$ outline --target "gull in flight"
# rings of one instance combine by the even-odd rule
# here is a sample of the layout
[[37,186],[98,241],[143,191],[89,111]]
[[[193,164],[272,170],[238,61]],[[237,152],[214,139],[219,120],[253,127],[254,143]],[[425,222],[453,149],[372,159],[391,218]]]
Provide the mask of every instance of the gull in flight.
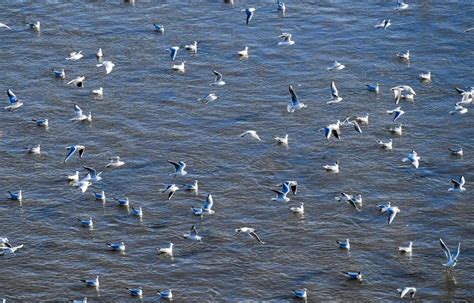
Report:
[[94,279],[90,279],[80,280],[86,284],[86,286],[92,287],[99,288],[99,276],[97,275]]
[[51,69],[55,78],[59,78],[64,80],[66,78],[65,69],[63,68],[60,70],[56,70],[53,68]]
[[83,113],[82,109],[76,104],[74,104],[75,114],[75,116],[69,120],[72,121],[80,121],[78,122],[84,121],[91,122],[92,120],[92,115],[90,111],[87,115]]
[[464,188],[465,180],[464,176],[461,176],[458,180],[452,179],[449,181],[452,183],[453,187],[448,189],[449,192],[462,192],[466,190],[466,188]]
[[33,119],[31,120],[35,122],[37,126],[42,127],[48,128],[49,124],[49,120],[46,118],[36,118],[38,119]]
[[291,201],[289,200],[291,199],[287,197],[288,192],[285,192],[277,190],[271,189],[273,192],[277,194],[277,196],[276,197],[271,199],[271,201],[275,201],[283,203]]
[[194,215],[196,215],[200,216],[204,214],[214,214],[215,212],[216,211],[212,210],[213,203],[214,205],[213,199],[211,194],[208,194],[207,198],[202,207],[191,207],[192,210]]
[[327,102],[327,104],[338,103],[342,101],[343,99],[344,98],[340,97],[334,81],[332,81],[331,84],[331,100]]
[[115,64],[111,61],[103,61],[102,63],[98,64],[96,64],[96,67],[99,67],[104,66],[106,70],[106,74],[110,74],[115,66]]
[[410,59],[410,53],[408,49],[405,53],[401,53],[399,52],[397,53],[397,57],[403,60],[409,61]]
[[384,30],[390,26],[391,26],[391,21],[390,19],[386,20],[385,19],[380,23],[375,25],[375,28],[383,28]]
[[283,137],[274,136],[274,138],[278,145],[279,144],[284,145],[288,145],[288,134],[287,134]]
[[119,156],[116,156],[109,159],[110,161],[106,166],[106,168],[112,167],[110,168],[116,168],[124,165],[126,163],[123,161],[121,161]]
[[389,129],[390,132],[396,134],[396,135],[401,136],[402,134],[402,130],[403,124],[398,124],[398,126],[393,127]]
[[173,248],[174,244],[172,243],[170,243],[168,247],[160,248],[157,249],[158,254],[165,254],[171,256],[173,256]]
[[41,30],[41,26],[40,21],[36,21],[35,23],[28,23],[25,25],[29,27],[29,28],[39,32]]
[[400,209],[396,206],[390,206],[387,208],[388,218],[388,224],[391,224],[396,216],[400,211]]
[[[350,120],[350,117],[346,117],[346,118],[342,123],[341,125],[345,125],[349,124],[353,126],[354,128],[358,133],[362,133],[362,130],[359,124],[356,120]],[[362,117],[357,117],[360,118],[364,118]]]
[[197,241],[201,241],[202,239],[202,237],[198,235],[197,230],[195,226],[196,225],[192,225],[191,229],[189,233],[183,234],[183,237],[190,240]]
[[328,71],[335,70],[341,70],[345,68],[345,65],[342,64],[335,60],[333,64],[329,67],[327,69]]
[[0,23],[0,28],[6,28],[10,30],[12,29],[7,25],[3,23]]
[[246,13],[246,24],[248,25],[253,16],[255,11],[256,11],[256,9],[252,7],[244,9],[240,10]]
[[357,196],[341,192],[341,197],[335,197],[335,200],[340,201],[345,201],[352,206],[357,210],[360,211],[360,210],[362,206],[362,198],[361,194],[357,195]]
[[219,98],[215,93],[209,93],[209,94],[201,98],[199,98],[196,100],[205,103],[203,104],[208,104],[210,102],[215,100]]
[[431,72],[429,71],[426,73],[420,73],[419,76],[422,81],[431,81]]
[[407,10],[409,8],[409,4],[404,3],[404,1],[402,0],[397,0],[397,8],[396,6],[395,10],[399,10],[399,11],[403,10]]
[[169,290],[158,291],[158,295],[159,294],[161,298],[166,299],[167,299],[171,300],[173,296],[172,294],[172,290],[171,289],[167,289]]
[[82,59],[84,55],[83,56],[82,51],[77,51],[79,52],[72,52],[68,55],[70,56],[65,59],[67,60],[76,61]]
[[414,167],[417,168],[419,167],[419,160],[421,159],[418,155],[414,149],[411,153],[409,153],[407,157],[402,159],[402,162],[407,162],[407,161],[411,162]]
[[296,298],[305,299],[307,298],[307,289],[305,288],[303,289],[297,289],[293,290],[293,294]]
[[214,86],[223,86],[227,83],[221,79],[223,78],[221,73],[220,73],[215,70],[213,72],[215,76],[215,81],[209,85]]
[[[395,104],[398,104],[399,103],[401,99],[406,99],[412,101],[414,100],[414,97],[416,94],[412,87],[411,86],[403,85],[402,86],[398,86],[391,88],[394,94],[394,98]],[[408,93],[404,94],[403,94],[401,93],[405,91]]]
[[387,113],[391,115],[392,114],[394,114],[393,122],[395,122],[399,117],[405,113],[401,108],[400,106],[392,110],[387,110]]
[[454,268],[452,267],[456,266],[458,257],[460,253],[460,250],[461,242],[459,242],[457,250],[456,255],[452,256],[452,255],[449,249],[442,239],[440,237],[440,244],[445,254],[448,262],[442,265],[449,268]]
[[102,201],[104,202],[106,201],[106,197],[105,192],[103,189],[101,192],[97,192],[93,191],[94,196],[96,200]]
[[175,162],[168,160],[168,162],[174,166],[176,172],[169,174],[175,177],[178,176],[183,176],[187,175],[187,171],[185,171],[186,165],[186,163],[182,161],[176,162]]
[[78,218],[79,221],[82,227],[86,227],[92,229],[93,227],[93,219],[94,218],[90,217],[85,219]]
[[405,287],[402,289],[397,289],[398,293],[400,294],[400,298],[402,298],[408,294],[410,294],[410,297],[413,298],[414,298],[415,295],[417,290],[415,287]]
[[4,108],[6,110],[13,110],[18,108],[22,106],[23,104],[23,102],[19,101],[19,100],[13,92],[12,90],[8,89],[7,92],[9,105]]
[[103,173],[102,171],[97,173],[97,171],[90,167],[84,166],[82,167],[88,171],[88,173],[84,179],[82,180],[86,181],[97,182],[103,179],[102,178],[100,175]]
[[337,122],[332,124],[330,124],[324,128],[320,129],[320,131],[323,130],[326,138],[329,140],[331,136],[333,136],[340,140],[340,127],[342,124],[338,119]]
[[246,137],[244,136],[248,135],[253,138],[259,141],[261,141],[261,140],[256,131],[254,130],[248,130],[246,131],[241,134],[240,133],[240,137]]
[[19,190],[15,192],[9,191],[8,192],[10,196],[9,199],[22,202],[22,190]]
[[185,45],[185,49],[192,52],[192,53],[196,54],[197,52],[198,47],[197,46],[197,41],[194,41],[193,44],[187,45]]
[[307,107],[305,104],[300,102],[298,97],[295,92],[292,86],[293,85],[289,85],[289,91],[291,98],[290,104],[287,105],[287,111],[291,113],[297,110]]
[[37,145],[28,149],[28,153],[33,154],[40,154],[41,152],[41,146],[42,145],[38,144]]
[[248,50],[248,46],[245,46],[244,50],[238,51],[238,54],[240,58],[248,58],[249,56]]
[[247,234],[255,239],[262,244],[265,244],[256,233],[254,228],[244,227],[242,227],[234,230],[238,234],[242,232]]
[[362,275],[360,271],[358,272],[343,272],[343,273],[348,279],[353,280],[357,280],[362,281]]
[[15,252],[19,249],[23,248],[24,245],[22,244],[17,246],[13,246],[9,243],[11,242],[6,242],[5,244],[4,242],[4,247],[0,247],[1,253],[0,251],[0,256],[9,255],[15,255]]
[[79,76],[74,79],[73,79],[67,83],[68,85],[71,84],[76,85],[78,87],[83,88],[84,86],[85,76]]
[[304,203],[301,203],[300,206],[295,206],[290,208],[290,211],[296,214],[304,214]]
[[125,246],[124,242],[120,242],[118,243],[107,243],[108,248],[109,248],[113,251],[125,251],[126,246]]
[[393,140],[391,139],[387,140],[389,141],[385,141],[379,140],[378,143],[380,147],[380,148],[388,150],[392,150],[392,144]]
[[454,110],[450,111],[449,112],[450,115],[459,114],[464,114],[468,112],[468,109],[462,106],[463,105],[459,102],[458,101],[455,105]]
[[104,55],[102,49],[103,48],[99,48],[96,54],[96,57],[99,61]]
[[370,84],[366,85],[368,90],[374,92],[378,94],[379,92],[379,84],[377,83],[374,85]]
[[339,161],[336,161],[335,164],[331,165],[324,165],[323,167],[326,171],[335,173],[339,173]]
[[177,55],[177,53],[180,48],[179,46],[174,46],[169,48],[166,50],[170,51],[170,55],[173,62],[174,61]]
[[159,31],[162,34],[164,34],[164,29],[165,31],[164,25],[155,23],[153,23],[153,25],[155,29],[155,31]]
[[282,41],[279,42],[278,45],[291,45],[295,44],[295,41],[291,40],[292,38],[292,34],[288,33],[283,33],[278,36],[280,38],[282,38]]
[[350,244],[349,239],[347,239],[343,242],[339,241],[336,240],[337,244],[338,244],[340,249],[349,250],[350,250]]
[[448,148],[448,149],[452,155],[459,156],[463,156],[463,149],[460,147],[451,147],[453,148]]
[[398,249],[400,252],[401,253],[410,254],[412,253],[412,249],[413,243],[414,242],[410,241],[408,246],[404,247],[398,247]]
[[98,97],[102,97],[103,95],[103,87],[100,87],[97,89],[92,90],[92,94]]
[[182,61],[180,64],[176,65],[172,65],[172,69],[176,71],[178,71],[182,73],[185,73],[185,65],[186,61]]
[[77,150],[80,158],[82,158],[85,150],[85,146],[81,145],[72,145],[67,147],[68,152],[64,160],[64,162],[65,162],[71,158],[74,154]]
[[143,296],[143,291],[142,287],[138,287],[140,288],[127,288],[128,293],[132,296],[141,297]]
[[162,193],[168,194],[168,200],[172,199],[171,198],[178,189],[179,191],[179,187],[174,184],[169,184],[171,185],[167,185],[164,189],[161,190]]

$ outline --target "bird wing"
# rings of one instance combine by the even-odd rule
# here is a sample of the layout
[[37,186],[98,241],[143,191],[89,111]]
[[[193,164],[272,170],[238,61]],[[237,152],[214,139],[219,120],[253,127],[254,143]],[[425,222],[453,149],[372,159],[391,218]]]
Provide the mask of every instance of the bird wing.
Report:
[[197,236],[197,230],[194,224],[191,228],[191,230],[190,235]]
[[360,127],[360,126],[357,121],[355,121],[355,120],[350,122],[353,124],[354,128],[358,133],[362,133],[362,131]]
[[391,224],[394,219],[396,216],[397,212],[390,209],[389,210],[388,224]]
[[[447,246],[441,238],[438,240],[440,240],[440,244],[448,260],[448,263],[452,258],[451,254]],[[461,246],[458,246],[458,250],[460,247]]]
[[337,89],[334,81],[332,81],[331,84],[331,93],[332,97],[338,98],[339,97],[338,95],[338,91]]
[[216,78],[215,77],[215,82],[221,81],[222,79],[222,74],[218,72],[215,70],[213,72]]
[[289,90],[292,102],[293,105],[297,105],[299,102],[298,98],[292,86],[290,84],[289,89]]
[[75,113],[76,117],[82,116],[83,111],[82,110],[77,104],[74,104]]
[[207,198],[202,208],[205,210],[210,210],[212,208],[213,204],[213,199],[211,194],[208,194]]
[[453,259],[456,260],[457,260],[458,257],[460,253],[460,250],[461,242],[459,242],[456,255],[455,255]]
[[257,234],[253,231],[249,232],[249,235],[256,239],[256,240],[262,244],[264,244],[264,243]]
[[82,167],[87,170],[88,170],[91,176],[91,178],[95,178],[97,175],[97,174],[96,170],[90,167],[84,166]]
[[178,171],[180,167],[180,164],[179,163],[168,160],[168,162],[172,164],[175,168],[176,171]]
[[17,102],[18,100],[15,94],[9,89],[7,90],[7,94],[9,98],[9,103],[12,104]]
[[64,161],[65,162],[70,159],[75,152],[77,150],[75,146],[69,146],[71,147],[67,147],[68,151],[68,153],[65,158]]

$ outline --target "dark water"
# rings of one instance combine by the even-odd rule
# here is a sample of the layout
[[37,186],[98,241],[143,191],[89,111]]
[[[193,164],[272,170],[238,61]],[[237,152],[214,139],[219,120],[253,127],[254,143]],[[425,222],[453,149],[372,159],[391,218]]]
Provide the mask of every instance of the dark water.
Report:
[[[348,300],[368,301],[397,300],[397,287],[416,286],[419,300],[446,301],[474,298],[473,208],[472,197],[474,130],[471,109],[463,116],[447,114],[460,99],[453,87],[473,86],[474,34],[463,31],[472,26],[473,3],[464,1],[411,1],[408,12],[395,12],[393,1],[288,1],[286,17],[279,16],[274,1],[236,2],[234,6],[216,1],[138,1],[133,5],[115,1],[12,1],[0,3],[0,21],[12,27],[11,31],[0,28],[0,89],[12,89],[25,105],[14,112],[1,111],[0,163],[1,167],[0,189],[5,193],[0,205],[0,236],[7,236],[13,243],[26,245],[13,256],[1,256],[0,295],[10,301],[59,300],[88,297],[90,301],[137,301],[127,295],[125,287],[144,287],[144,301],[158,301],[157,289],[172,288],[177,301],[235,301],[258,300],[293,301],[291,289],[307,287],[309,301]],[[64,177],[86,165],[104,170],[109,157],[120,155],[127,165],[103,172],[103,178],[84,194],[69,186]],[[413,104],[402,100],[404,133],[402,137],[392,136],[387,129],[395,125],[385,111],[394,108],[391,86],[410,84],[418,94]],[[329,142],[317,130],[348,115],[363,115],[370,112],[370,122],[361,135],[344,128],[342,140]],[[179,185],[199,179],[200,195],[179,191],[169,202],[159,190],[171,180],[172,167],[166,160],[184,160],[190,175],[174,180]],[[299,194],[286,205],[273,202],[271,188],[283,180],[298,180]],[[196,56],[180,49],[176,63],[186,60],[186,74],[173,73],[167,47],[188,44],[197,39],[199,50]],[[459,239],[462,243],[459,263],[451,273],[444,269],[445,258],[437,240],[441,236],[454,251]],[[192,215],[190,206],[202,204],[208,192],[213,194],[216,214],[201,219]],[[361,213],[334,199],[340,191],[363,194],[364,203]],[[116,205],[112,198],[128,196],[134,206],[143,206],[145,215],[141,221]],[[379,214],[376,205],[389,200],[402,209],[392,225],[386,225],[386,217]],[[290,115],[286,110],[291,83],[307,107]],[[109,76],[96,66],[95,53],[100,46],[116,67]],[[75,102],[93,114],[93,123],[71,123]],[[69,144],[85,144],[84,158],[62,162]],[[449,179],[465,175],[467,191],[461,194],[448,193]],[[234,235],[235,227],[253,226],[266,244],[261,245],[246,235]],[[414,148],[422,158],[419,170],[400,161]],[[343,100],[340,104],[328,105],[330,82],[335,80]],[[204,242],[194,244],[181,237],[195,223]],[[171,242],[175,243],[175,258],[157,256],[156,249]],[[279,33],[290,32],[297,44],[289,47],[277,47]],[[78,280],[101,275],[101,291],[86,287]],[[104,243],[124,241],[128,247],[124,254],[109,252]],[[362,283],[347,281],[340,271],[361,271],[365,278]],[[93,231],[81,227],[76,218],[90,214],[96,221]],[[211,90],[214,69],[220,71],[228,85]],[[7,199],[7,190],[23,189],[23,205]],[[82,74],[86,76],[85,89],[65,85],[68,80]],[[271,135],[290,134],[289,148],[275,145]],[[214,90],[220,98],[207,106],[195,100]],[[246,129],[257,129],[263,142],[238,137]],[[66,68],[67,81],[54,80],[49,68]],[[397,247],[408,243],[415,242],[412,257],[399,255]],[[327,174],[321,167],[340,160],[340,174]],[[394,138],[392,152],[379,149],[376,140]],[[451,157],[446,148],[460,144],[466,152],[463,157]],[[91,191],[104,189],[109,198],[105,204],[95,201]],[[254,6],[258,9],[248,27],[242,7]],[[351,239],[351,253],[338,250],[335,240]],[[305,203],[305,217],[293,216],[288,207]],[[409,49],[413,58],[409,64],[399,61],[394,54]],[[31,118],[49,117],[49,129],[36,127]],[[40,34],[24,28],[25,22],[42,21]],[[335,59],[347,66],[345,70],[334,72],[325,71]],[[82,50],[85,58],[74,62],[66,61],[69,52]],[[25,148],[41,143],[42,155],[26,155]],[[392,24],[386,31],[373,29],[375,24],[390,17]],[[377,82],[382,86],[379,96],[367,91],[364,85]],[[251,58],[239,61],[236,52],[248,45]],[[432,71],[432,83],[420,83],[418,73]],[[104,99],[94,98],[89,90],[104,86]],[[153,30],[153,21],[166,25],[164,36]]]

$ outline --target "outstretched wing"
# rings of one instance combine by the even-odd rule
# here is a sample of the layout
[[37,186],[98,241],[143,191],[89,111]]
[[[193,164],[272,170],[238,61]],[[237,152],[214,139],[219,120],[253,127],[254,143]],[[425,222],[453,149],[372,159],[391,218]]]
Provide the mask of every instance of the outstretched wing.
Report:
[[291,97],[292,103],[295,107],[299,102],[298,98],[291,84],[289,87],[289,92]]
[[248,233],[250,234],[249,235],[256,239],[256,240],[262,244],[264,244],[264,243],[257,234],[253,231]]

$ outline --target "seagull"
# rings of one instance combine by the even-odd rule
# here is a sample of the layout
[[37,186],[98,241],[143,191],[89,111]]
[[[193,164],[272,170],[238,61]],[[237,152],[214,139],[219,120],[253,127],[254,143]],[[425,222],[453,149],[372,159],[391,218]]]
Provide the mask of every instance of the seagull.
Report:
[[36,21],[35,23],[28,23],[25,25],[29,27],[29,28],[39,32],[41,30],[41,26],[40,21]]
[[284,16],[286,9],[285,3],[280,1],[281,0],[277,0],[277,10],[283,14]]
[[77,121],[81,122],[82,121],[86,121],[91,122],[92,120],[92,115],[90,111],[87,115],[83,113],[82,109],[76,104],[74,104],[75,114],[75,116],[69,120],[72,121]]
[[40,154],[41,152],[41,148],[40,144],[37,144],[37,145],[28,149],[28,153],[33,154]]
[[366,125],[369,123],[369,113],[365,113],[367,114],[364,116],[359,116],[355,118],[356,121]]
[[348,279],[353,280],[357,280],[362,281],[362,276],[361,272],[343,272],[343,273]]
[[166,50],[170,51],[170,55],[173,62],[174,61],[177,55],[177,53],[180,48],[179,46],[174,46],[169,48]]
[[[356,130],[358,133],[362,133],[362,129],[360,127],[359,123],[355,120],[350,120],[350,117],[346,117],[346,118],[342,123],[341,125],[345,125],[349,124],[353,126],[355,131]],[[364,118],[362,117],[357,117],[360,118]]]
[[20,201],[21,203],[22,199],[22,190],[19,190],[15,192],[9,191],[8,191],[11,200]]
[[125,251],[126,246],[125,246],[124,242],[119,242],[121,243],[107,243],[107,246],[113,251]]
[[453,115],[457,113],[458,114],[464,114],[468,112],[468,109],[462,106],[459,102],[455,104],[454,110],[450,111],[449,112],[450,115]]
[[460,147],[451,147],[453,148],[448,148],[449,152],[450,151],[452,155],[459,156],[463,156],[463,149]]
[[159,255],[160,254],[166,254],[170,256],[173,256],[173,248],[174,244],[172,243],[170,243],[168,247],[160,248],[157,249]]
[[248,130],[246,131],[241,134],[240,133],[240,137],[246,137],[244,136],[249,135],[253,138],[259,141],[261,141],[261,140],[256,131],[254,130]]
[[213,203],[214,205],[213,199],[211,194],[208,194],[207,198],[202,207],[192,207],[192,210],[195,215],[210,214],[214,214],[215,212],[216,211],[212,210]]
[[293,294],[296,298],[305,299],[307,298],[307,289],[305,288],[303,289],[297,289],[293,290]]
[[130,198],[127,197],[123,198],[115,199],[117,202],[119,206],[123,206],[128,208],[129,204],[129,199]]
[[144,217],[143,216],[143,212],[142,207],[135,208],[132,206],[131,210],[131,214],[134,216],[136,216],[140,218]]
[[401,0],[397,0],[397,8],[396,6],[395,10],[399,10],[399,11],[408,9],[409,7],[409,5],[403,2],[405,1]]
[[389,129],[390,132],[400,136],[402,135],[402,126],[404,125],[400,124],[399,125]]
[[158,295],[159,294],[161,298],[165,299],[169,299],[171,300],[173,296],[172,294],[172,290],[171,289],[167,289],[169,290],[158,291]]
[[49,125],[49,120],[46,118],[38,118],[36,119],[32,119],[32,121],[36,122],[36,125],[40,127],[45,127],[46,129]]
[[347,240],[343,242],[339,241],[336,240],[337,244],[338,244],[340,249],[349,250],[350,250],[350,244],[349,239],[345,239]]
[[82,51],[77,51],[79,52],[72,52],[68,55],[71,55],[65,59],[67,60],[76,61],[82,59],[84,55],[83,56]]
[[377,82],[375,85],[369,84],[370,85],[366,85],[368,90],[374,92],[378,94],[379,92],[379,86]]
[[288,145],[288,134],[287,134],[283,137],[274,136],[274,138],[277,143],[277,144]]
[[67,83],[69,86],[69,84],[73,84],[77,86],[78,87],[83,88],[84,86],[85,76],[80,76],[76,77],[76,78],[72,80]]
[[393,140],[391,139],[387,140],[389,141],[385,141],[379,140],[378,143],[380,147],[380,148],[388,150],[392,150],[392,144]]
[[410,59],[410,53],[408,49],[405,53],[402,53],[398,52],[397,54],[398,58],[402,59],[403,60],[409,61]]
[[422,81],[431,81],[431,72],[429,71],[426,73],[420,73],[419,76]]
[[331,84],[331,100],[326,103],[328,104],[337,103],[342,101],[343,99],[344,98],[340,97],[334,81],[332,81]]
[[168,160],[168,162],[174,166],[176,172],[169,174],[175,177],[178,176],[183,176],[187,175],[187,171],[185,171],[186,165],[186,163],[182,161],[176,162],[175,162]]
[[159,31],[162,34],[164,34],[164,29],[165,31],[164,25],[159,24],[155,23],[153,23],[153,25],[155,29],[155,31]]
[[387,208],[388,216],[388,224],[391,224],[393,221],[395,217],[400,211],[401,210],[397,207],[395,206],[391,206]]
[[407,161],[411,162],[414,167],[417,168],[419,167],[419,160],[421,159],[418,155],[414,149],[411,153],[409,153],[407,157],[402,159],[402,162],[407,162]]
[[202,103],[206,104],[219,98],[215,93],[210,93],[205,96],[201,98],[198,98],[197,101],[204,102]]
[[304,214],[304,203],[301,203],[300,206],[291,207],[290,210],[291,211],[294,213],[299,214]]
[[291,97],[291,101],[290,102],[287,106],[287,111],[291,113],[297,110],[307,107],[304,103],[299,102],[298,96],[296,94],[292,86],[293,85],[289,85],[289,92]]
[[271,189],[273,192],[277,194],[277,196],[276,197],[271,199],[271,201],[275,201],[283,203],[291,201],[289,200],[291,199],[287,197],[287,191],[286,193],[284,192],[272,189]]
[[116,168],[124,165],[126,163],[123,161],[121,161],[119,156],[116,156],[109,159],[110,161],[106,166],[108,169],[109,167]]
[[340,201],[342,200],[345,201],[352,206],[357,210],[360,211],[360,210],[362,206],[362,198],[361,194],[357,195],[357,196],[341,192],[341,197],[335,197],[335,200]]
[[326,171],[330,172],[339,173],[339,161],[336,161],[334,165],[324,165],[323,167]]
[[405,287],[402,289],[397,289],[398,293],[400,294],[400,298],[403,298],[405,295],[410,294],[411,298],[415,298],[414,297],[417,290],[415,287]]
[[461,242],[459,242],[457,250],[456,255],[452,256],[452,255],[446,244],[445,244],[441,238],[440,239],[440,244],[445,254],[448,262],[442,265],[449,268],[453,268],[457,263],[457,259],[460,253],[460,250]]
[[392,110],[387,110],[387,113],[391,115],[392,114],[394,114],[393,122],[395,122],[399,117],[405,113],[401,108],[400,106]]
[[237,234],[242,232],[245,233],[246,233],[250,236],[254,238],[259,242],[262,244],[265,244],[255,232],[255,230],[254,228],[244,227],[240,227],[242,228],[235,229],[235,231]]
[[179,191],[179,188],[174,184],[169,184],[171,185],[167,185],[166,188],[162,189],[161,192],[164,193],[168,194],[168,200],[172,199],[171,198],[178,189]]
[[102,49],[103,48],[99,48],[96,54],[96,57],[99,61],[103,56],[104,55]]
[[23,248],[24,245],[22,244],[17,246],[13,246],[8,242],[6,243],[4,243],[6,247],[0,247],[1,250],[0,255],[0,256],[9,255],[15,255],[15,252],[19,249]]
[[103,189],[101,192],[97,192],[93,191],[94,196],[96,200],[102,201],[104,202],[106,201],[106,197],[105,192]]
[[68,147],[67,148],[68,152],[64,160],[64,162],[65,162],[71,158],[73,156],[76,151],[78,151],[80,159],[81,157],[82,159],[85,150],[85,146],[81,145],[72,145]]
[[115,64],[111,61],[103,61],[102,63],[98,64],[96,64],[96,67],[99,67],[104,66],[106,70],[106,74],[110,74],[115,66]]
[[330,124],[326,127],[319,130],[324,130],[325,136],[328,140],[329,140],[332,135],[338,139],[340,139],[340,125],[342,124],[338,119],[337,122],[332,124]]
[[65,69],[63,68],[60,70],[56,70],[53,68],[51,69],[55,78],[59,78],[64,80],[66,78]]
[[82,180],[78,182],[74,185],[74,186],[80,190],[81,190],[82,193],[85,193],[87,191],[88,187],[92,185],[92,182],[91,182],[87,180]]
[[96,278],[92,279],[82,280],[80,280],[86,284],[86,286],[87,286],[99,288],[99,277],[97,274]]
[[67,177],[68,181],[78,182],[79,180],[79,175],[80,177],[79,171],[76,171],[75,174],[71,175],[68,175]]
[[248,46],[245,46],[244,50],[238,51],[238,54],[240,58],[248,58],[249,56],[248,50]]
[[131,296],[136,296],[141,297],[143,296],[143,292],[142,287],[138,287],[140,288],[127,288],[128,292]]
[[190,51],[195,54],[197,53],[197,41],[194,41],[193,44],[187,45],[185,45],[185,49]]
[[195,226],[196,225],[192,225],[191,229],[189,233],[183,234],[183,237],[190,240],[197,241],[201,241],[202,239],[202,237],[198,235],[197,230]]
[[213,72],[215,76],[215,81],[209,85],[214,86],[224,86],[226,84],[225,81],[222,80],[222,74],[220,73],[215,70]]
[[84,219],[78,218],[78,220],[79,220],[82,227],[87,227],[92,229],[93,227],[93,221],[92,217],[88,217],[90,218]]
[[98,97],[102,97],[103,95],[103,87],[100,87],[97,89],[92,90],[92,94]]
[[410,241],[408,246],[406,247],[399,247],[398,249],[400,252],[401,253],[411,254],[412,252],[412,250],[413,242]]
[[94,182],[97,182],[103,179],[102,178],[100,175],[103,173],[102,171],[98,173],[97,172],[96,170],[90,167],[84,166],[82,167],[88,171],[88,173],[84,179],[82,180]]
[[388,210],[391,206],[391,202],[387,202],[386,204],[382,204],[377,206],[381,213],[387,212]]
[[292,36],[292,34],[288,33],[283,33],[278,36],[278,37],[284,39],[277,44],[280,45],[291,45],[295,44],[295,41],[291,40]]
[[181,64],[176,65],[172,65],[172,69],[176,71],[178,71],[182,73],[185,73],[185,65],[186,61],[182,61]]
[[452,179],[449,181],[452,183],[453,187],[448,189],[449,192],[462,192],[466,190],[463,186],[464,186],[465,182],[465,180],[464,176],[461,176],[458,180]]
[[240,11],[244,11],[246,14],[246,24],[248,25],[253,16],[256,9],[252,7],[250,8],[243,9]]
[[8,89],[7,92],[8,97],[9,105],[4,108],[6,110],[13,110],[18,108],[22,106],[23,104],[23,102],[19,101],[19,100],[16,96],[12,91],[13,90]]
[[198,190],[198,180],[193,180],[195,181],[191,184],[186,184],[182,187],[186,190],[189,191],[195,191],[197,194]]
[[7,25],[3,23],[0,23],[0,28],[6,28],[10,30],[12,29]]
[[327,68],[328,71],[335,70],[341,70],[345,68],[345,65],[342,64],[335,60],[333,64],[331,64],[333,65]]
[[383,28],[384,30],[390,26],[391,26],[391,21],[390,19],[386,20],[385,19],[380,23],[375,25],[375,28]]

